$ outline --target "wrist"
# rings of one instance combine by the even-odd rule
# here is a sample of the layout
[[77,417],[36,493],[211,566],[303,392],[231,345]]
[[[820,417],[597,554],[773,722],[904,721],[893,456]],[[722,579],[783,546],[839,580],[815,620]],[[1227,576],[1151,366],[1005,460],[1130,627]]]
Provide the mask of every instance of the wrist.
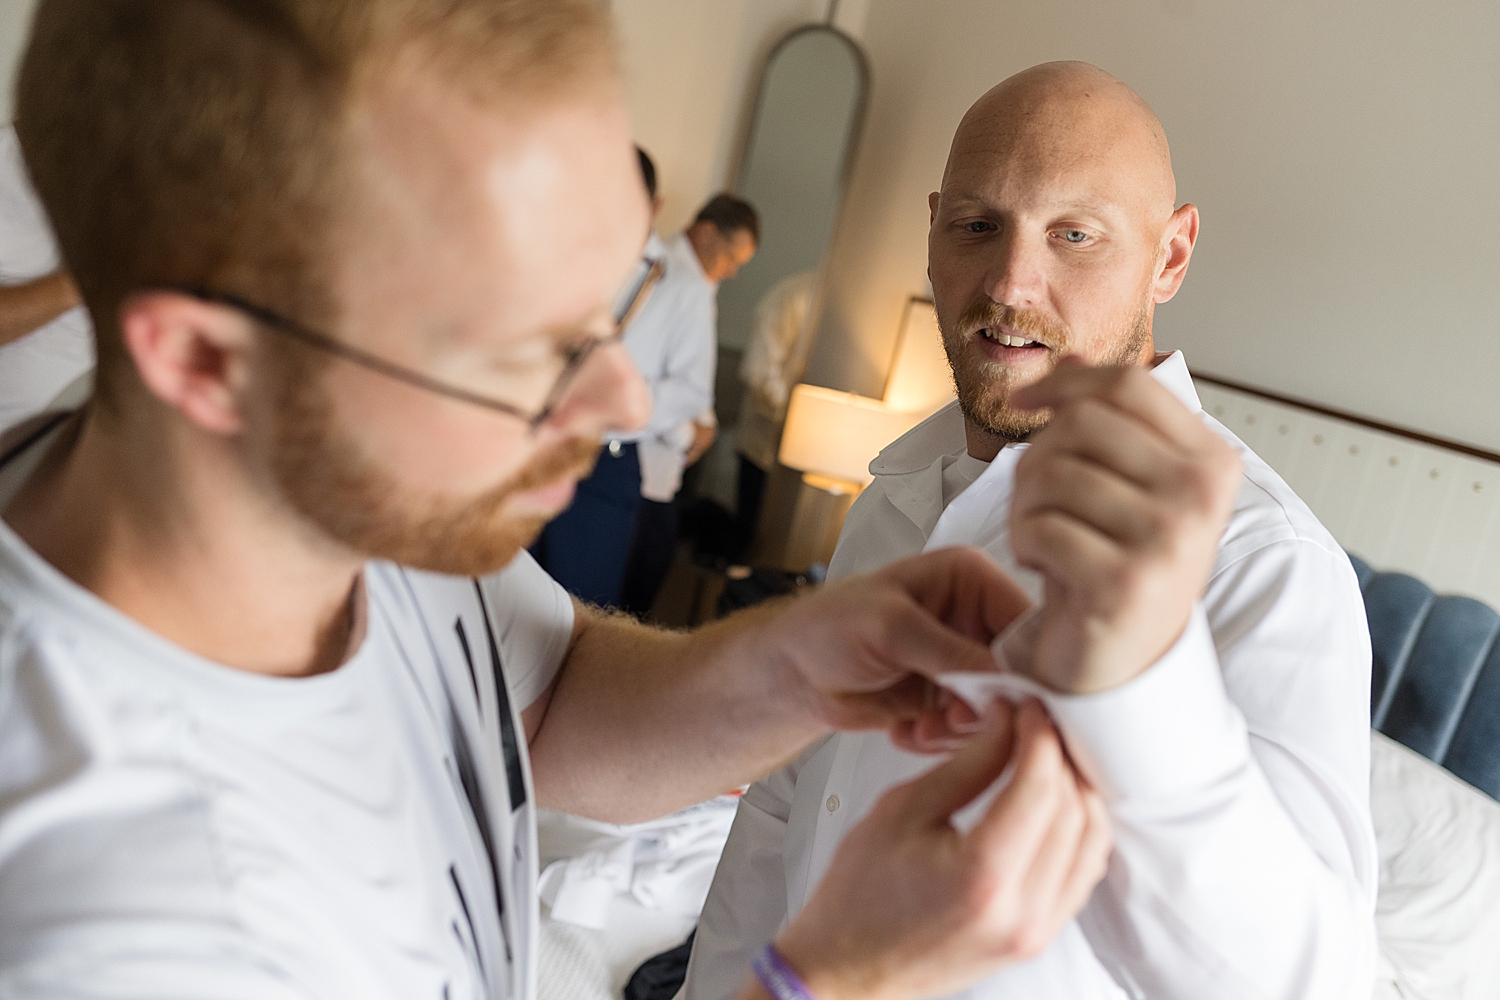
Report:
[[827,960],[828,956],[819,956],[783,934],[781,938],[771,944],[760,954],[752,967],[756,976],[773,1000],[804,1000],[798,993],[778,991],[775,983],[762,973],[766,959],[778,960],[784,969],[792,974],[806,995],[805,1000],[863,1000],[875,994],[848,974],[842,974]]

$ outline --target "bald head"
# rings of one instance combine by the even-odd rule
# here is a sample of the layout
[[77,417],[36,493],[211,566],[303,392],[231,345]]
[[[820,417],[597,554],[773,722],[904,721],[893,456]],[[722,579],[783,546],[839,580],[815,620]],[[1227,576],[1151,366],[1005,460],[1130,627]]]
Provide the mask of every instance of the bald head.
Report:
[[944,185],[953,174],[978,164],[1003,165],[1030,173],[1067,168],[1090,161],[1106,164],[1118,183],[1118,194],[1133,206],[1164,222],[1175,206],[1176,187],[1166,135],[1155,113],[1134,90],[1104,70],[1085,62],[1065,61],[1041,64],[1022,71],[996,85],[971,106],[956,130],[944,176]]
[[1040,426],[1041,416],[1009,409],[1009,393],[1044,376],[1062,355],[1076,354],[1095,364],[1146,364],[1154,357],[1152,326],[1155,306],[1172,298],[1181,284],[1198,230],[1197,208],[1176,205],[1176,187],[1165,131],[1148,105],[1130,87],[1099,68],[1082,62],[1053,62],[1023,70],[989,90],[967,111],[954,136],[940,190],[930,196],[929,274],[960,401],[973,434],[1018,441]]

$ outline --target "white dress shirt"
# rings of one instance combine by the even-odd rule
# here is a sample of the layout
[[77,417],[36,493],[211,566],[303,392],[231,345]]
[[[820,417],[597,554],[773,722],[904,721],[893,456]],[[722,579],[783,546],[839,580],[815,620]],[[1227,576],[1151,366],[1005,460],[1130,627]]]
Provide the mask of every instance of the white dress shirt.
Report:
[[[1204,596],[1177,645],[1139,677],[1106,693],[1045,698],[1075,760],[1108,803],[1116,842],[1107,875],[1080,916],[1038,958],[1005,969],[963,995],[978,998],[1151,998],[1155,1000],[1369,998],[1374,974],[1377,858],[1369,806],[1369,641],[1359,587],[1345,553],[1284,482],[1223,426],[1203,412],[1182,356],[1173,353],[1152,374],[1241,454],[1245,477]],[[890,786],[928,770],[936,761],[896,750],[882,734],[843,734],[813,744],[797,761],[753,786],[743,799],[701,921],[685,992],[688,1000],[729,998],[742,984],[749,957],[806,903],[844,834]],[[866,572],[929,547],[977,544],[1039,600],[1039,578],[1015,564],[1007,534],[1015,465],[1026,446],[1010,445],[970,483],[975,461],[966,455],[962,416],[954,403],[888,447],[870,465],[875,479],[850,510],[829,575]]]
[[[80,305],[20,338],[0,346],[0,430],[42,410],[63,388],[94,365],[93,331],[86,310]],[[0,287],[24,284],[57,271],[61,258],[46,215],[28,179],[14,127],[7,125],[0,129]]]
[[646,256],[663,262],[664,275],[625,333],[623,344],[652,392],[652,413],[645,428],[612,436],[623,441],[638,441],[643,497],[664,502],[674,497],[680,484],[685,452],[693,439],[691,423],[712,409],[717,349],[716,283],[709,281],[686,234],[664,244],[654,233],[647,242]]

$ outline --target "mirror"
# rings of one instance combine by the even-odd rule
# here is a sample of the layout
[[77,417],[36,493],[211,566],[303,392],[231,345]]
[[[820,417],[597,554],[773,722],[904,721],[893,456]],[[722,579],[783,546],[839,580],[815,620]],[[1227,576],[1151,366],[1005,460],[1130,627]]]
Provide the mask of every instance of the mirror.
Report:
[[[695,492],[712,497],[730,511],[740,506],[737,487],[740,443],[736,433],[746,389],[740,377],[741,362],[755,330],[757,308],[776,285],[795,275],[806,276],[797,283],[803,329],[787,352],[788,384],[799,382],[816,322],[821,268],[843,198],[846,179],[863,120],[869,85],[869,67],[856,41],[829,24],[817,24],[795,29],[774,46],[761,73],[753,112],[733,190],[756,207],[761,219],[761,241],[755,258],[732,280],[722,283],[718,295],[719,354],[716,384],[716,407],[721,429],[719,439],[701,465]],[[759,440],[778,431],[779,421],[757,433],[753,451],[774,456],[776,442]]]
[[734,191],[756,206],[761,216],[762,239],[758,254],[734,281],[724,283],[719,294],[719,333],[721,346],[743,351],[752,330],[755,307],[765,292],[785,276],[818,269],[841,203],[847,164],[861,122],[869,76],[863,54],[852,39],[831,26],[813,25],[793,31],[772,50],[762,74],[756,106]]

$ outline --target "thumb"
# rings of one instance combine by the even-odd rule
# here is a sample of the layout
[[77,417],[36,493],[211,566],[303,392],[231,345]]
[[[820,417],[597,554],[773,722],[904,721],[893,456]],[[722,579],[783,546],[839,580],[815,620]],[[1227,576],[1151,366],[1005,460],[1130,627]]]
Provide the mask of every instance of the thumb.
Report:
[[1003,699],[997,699],[987,711],[984,727],[960,750],[944,763],[906,785],[910,814],[919,821],[945,825],[951,816],[985,791],[1004,771],[1012,756],[1015,726],[1015,706]]
[[901,671],[933,679],[946,672],[992,672],[996,669],[993,656],[987,644],[955,630],[916,601],[909,601],[899,611],[889,630],[890,640],[885,656]]

